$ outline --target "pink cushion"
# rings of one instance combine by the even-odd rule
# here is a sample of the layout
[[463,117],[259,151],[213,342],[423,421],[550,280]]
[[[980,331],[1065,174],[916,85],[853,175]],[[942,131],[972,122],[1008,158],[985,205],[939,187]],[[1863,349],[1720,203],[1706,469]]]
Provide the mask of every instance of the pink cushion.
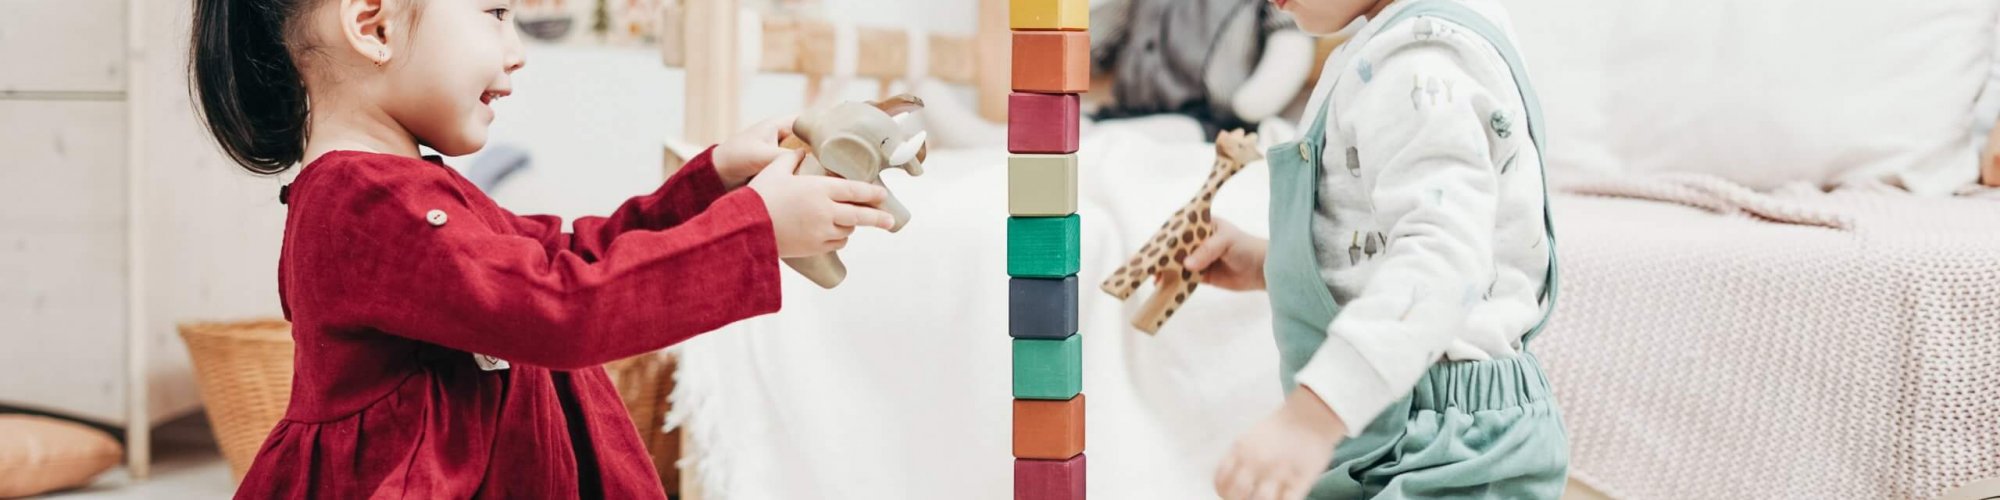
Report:
[[22,497],[88,485],[98,475],[116,465],[123,455],[122,447],[104,432],[76,423],[52,418],[14,414],[0,415],[0,498]]

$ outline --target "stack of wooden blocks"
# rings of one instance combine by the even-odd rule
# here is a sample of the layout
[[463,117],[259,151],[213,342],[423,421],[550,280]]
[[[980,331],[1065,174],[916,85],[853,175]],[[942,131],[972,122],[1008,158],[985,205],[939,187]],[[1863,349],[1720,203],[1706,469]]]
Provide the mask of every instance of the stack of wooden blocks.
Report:
[[1077,211],[1080,98],[1089,86],[1088,0],[1010,0],[1012,39],[1012,90],[1008,104],[1009,194],[1008,261],[1013,368],[1013,441],[1015,498],[1041,500],[1081,499],[1085,497],[1085,398],[1082,392],[1082,346],[1078,328],[1078,273],[1080,262],[1080,221]]

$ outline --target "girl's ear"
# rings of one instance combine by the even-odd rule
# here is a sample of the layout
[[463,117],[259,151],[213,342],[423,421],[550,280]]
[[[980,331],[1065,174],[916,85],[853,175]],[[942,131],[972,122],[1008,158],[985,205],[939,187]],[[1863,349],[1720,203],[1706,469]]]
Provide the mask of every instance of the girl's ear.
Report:
[[399,36],[398,27],[392,26],[392,16],[384,4],[397,3],[392,0],[337,0],[339,4],[339,17],[342,39],[355,53],[379,66],[388,62],[395,54],[389,42],[392,35]]

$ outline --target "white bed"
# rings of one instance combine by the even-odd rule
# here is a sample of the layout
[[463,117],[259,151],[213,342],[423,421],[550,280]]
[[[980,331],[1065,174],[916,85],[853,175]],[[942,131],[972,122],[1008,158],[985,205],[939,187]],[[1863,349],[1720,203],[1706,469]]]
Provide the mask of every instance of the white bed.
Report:
[[[1775,195],[1756,199],[1794,215],[1829,214],[1853,224],[1844,230],[1714,213],[1671,203],[1558,194],[1553,202],[1564,264],[1565,300],[1538,350],[1550,368],[1573,440],[1572,478],[1621,498],[1932,497],[1982,478],[2000,477],[2000,299],[2000,201],[1969,198],[1922,198],[1863,190],[1837,194]],[[685,469],[696,477],[684,498],[1009,498],[1011,490],[1009,347],[1005,321],[1005,152],[933,149],[925,177],[887,180],[916,216],[900,235],[863,234],[843,254],[853,274],[839,290],[824,291],[788,274],[784,313],[746,322],[683,344],[674,416],[692,429]],[[1944,187],[1960,176],[1952,165],[1959,95],[1978,88],[1961,81],[1938,87],[1886,62],[1852,74],[1891,81],[1922,99],[1929,129],[1821,119],[1845,89],[1807,71],[1855,69],[1805,56],[1777,71],[1752,54],[1722,59],[1740,71],[1776,71],[1765,83],[1803,85],[1808,93],[1750,88],[1680,72],[1664,79],[1579,38],[1620,36],[1631,53],[1672,50],[1703,61],[1714,53],[1675,36],[1685,24],[1643,22],[1674,13],[1704,20],[1789,11],[1764,3],[1693,8],[1665,0],[1616,5],[1586,0],[1510,0],[1510,9],[1552,16],[1516,18],[1557,127],[1551,157],[1560,171],[1646,175],[1678,169],[1731,174],[1897,165],[1922,157],[1902,180]],[[1109,123],[1086,135],[1082,146],[1083,303],[1090,495],[1097,498],[1211,498],[1212,465],[1238,432],[1276,406],[1280,397],[1265,296],[1202,289],[1157,337],[1124,326],[1131,308],[1095,291],[1095,285],[1192,194],[1211,165],[1212,145],[1154,140],[1137,128]],[[1893,41],[1882,50],[1933,47],[1932,34],[1996,37],[1975,18],[2000,10],[1971,0],[1904,5],[1883,14],[1932,22]],[[1215,212],[1255,233],[1263,233],[1267,174],[1260,162],[1239,175],[1219,196]],[[733,110],[690,109],[691,138],[705,143],[733,126]],[[959,82],[980,84],[979,102],[991,118],[995,94],[987,57]],[[1842,10],[1844,25],[1788,25],[1822,39],[1868,23],[1870,16]],[[716,80],[688,87],[691,104],[714,92],[733,97],[732,76],[691,70]],[[1706,102],[1678,99],[1674,84],[1720,94]],[[1726,24],[1699,24],[1707,43],[1726,43]],[[993,34],[984,28],[967,50],[983,56]],[[1971,69],[1966,53],[1952,52],[1952,76]],[[734,50],[730,36],[704,39],[708,50]],[[981,0],[982,27],[1005,2]],[[1903,116],[1904,108],[1838,108]],[[692,0],[703,10],[735,0]]]
[[[838,290],[823,291],[797,276],[787,276],[785,311],[684,343],[675,411],[693,414],[694,439],[704,448],[697,469],[712,498],[1011,498],[1010,344],[1006,326],[1005,151],[933,151],[924,177],[888,181],[916,215],[902,233],[858,235],[842,254],[852,275]],[[1125,327],[1131,310],[1094,287],[1197,189],[1212,165],[1212,144],[1162,143],[1115,125],[1098,127],[1081,149],[1083,243],[1081,329],[1084,333],[1090,492],[1098,498],[1208,498],[1213,465],[1236,432],[1279,402],[1274,349],[1263,295],[1202,289],[1157,338]],[[1220,194],[1215,212],[1261,234],[1268,176],[1260,162],[1236,177]]]
[[[1870,497],[1917,498],[2000,473],[2000,301],[1979,291],[2000,290],[2000,232],[1978,232],[2000,216],[2000,202],[1971,199],[1921,199],[1904,195],[1853,193],[1782,200],[1848,215],[1855,226],[1848,231],[1789,224],[1653,201],[1561,195],[1555,201],[1565,269],[1565,303],[1538,349],[1549,366],[1573,436],[1575,478],[1619,498],[1840,497],[1859,491]],[[821,291],[801,279],[787,278],[785,310],[685,344],[676,409],[697,415],[694,435],[706,451],[698,468],[712,498],[1009,498],[1011,474],[1002,151],[940,151],[925,178],[891,180],[918,216],[903,234],[859,236],[845,253],[854,276],[837,291]],[[1236,433],[1273,408],[1279,398],[1265,296],[1203,289],[1156,338],[1124,326],[1131,308],[1093,290],[1096,283],[1181,203],[1206,173],[1212,146],[1158,142],[1112,125],[1085,140],[1083,159],[1085,393],[1089,395],[1090,492],[1097,498],[1211,498],[1211,467]],[[1267,173],[1260,162],[1239,175],[1218,198],[1216,213],[1262,234]]]

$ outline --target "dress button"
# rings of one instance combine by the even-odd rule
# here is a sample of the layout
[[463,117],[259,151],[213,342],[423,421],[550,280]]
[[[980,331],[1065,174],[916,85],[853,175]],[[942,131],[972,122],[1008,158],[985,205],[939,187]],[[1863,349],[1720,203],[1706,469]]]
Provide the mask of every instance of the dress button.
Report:
[[1302,160],[1309,162],[1312,161],[1312,153],[1310,145],[1302,142],[1299,146],[1299,150]]
[[444,225],[448,222],[448,215],[443,210],[433,209],[426,214],[426,219],[429,224],[435,227],[440,227]]

